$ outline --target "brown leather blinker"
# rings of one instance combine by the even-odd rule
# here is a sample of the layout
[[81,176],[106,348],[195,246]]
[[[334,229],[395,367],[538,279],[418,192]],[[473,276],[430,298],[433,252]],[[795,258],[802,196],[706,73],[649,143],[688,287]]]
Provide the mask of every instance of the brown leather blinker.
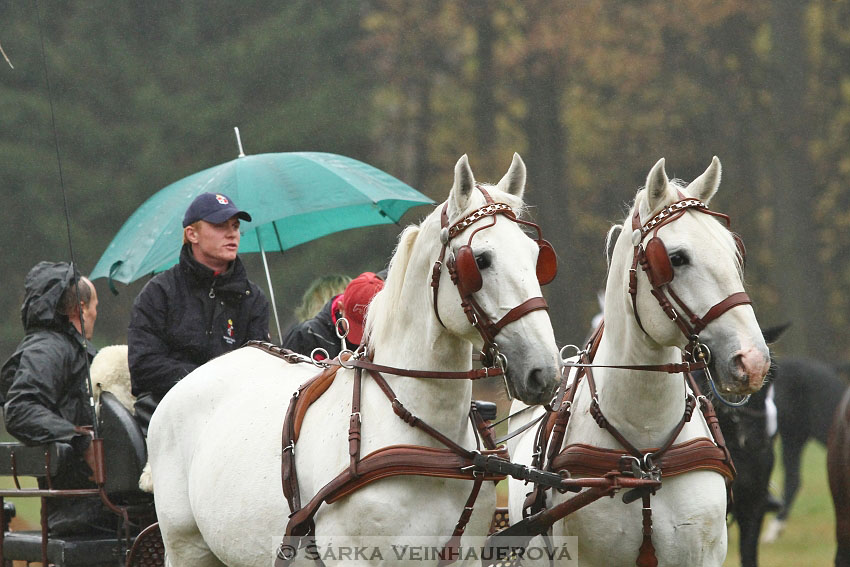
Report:
[[647,243],[644,249],[648,267],[647,273],[651,284],[655,287],[659,287],[663,285],[668,284],[673,280],[674,272],[665,246],[662,240],[658,237],[653,237]]
[[457,251],[455,257],[455,262],[458,279],[457,283],[461,296],[467,296],[480,290],[483,284],[482,277],[475,258],[472,248],[468,245],[463,245]]
[[[483,284],[483,280],[472,249],[470,245],[462,245],[455,254],[455,266],[458,276],[458,286],[463,297],[480,290]],[[552,282],[557,274],[557,257],[553,247],[548,241],[541,239],[536,241],[539,247],[538,257],[536,267],[536,276],[540,285],[545,285]]]
[[537,240],[539,248],[538,257],[536,267],[536,273],[538,281],[541,286],[546,285],[552,282],[556,276],[558,267],[557,262],[557,257],[553,247],[549,242],[544,239]]

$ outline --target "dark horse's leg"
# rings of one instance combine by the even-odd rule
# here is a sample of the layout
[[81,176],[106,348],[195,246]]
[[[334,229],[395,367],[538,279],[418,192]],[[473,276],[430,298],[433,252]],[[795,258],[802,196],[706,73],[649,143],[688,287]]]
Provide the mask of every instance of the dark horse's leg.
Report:
[[845,393],[835,415],[827,445],[827,464],[830,488],[835,509],[837,549],[835,560],[836,567],[850,567],[850,473],[850,416],[850,388]]
[[782,443],[782,457],[784,469],[784,497],[783,508],[777,515],[777,519],[782,521],[786,520],[800,486],[800,462],[803,449],[808,439],[808,431],[803,427],[783,430],[780,424],[780,432]]
[[[757,567],[759,538],[763,521],[768,504],[768,485],[774,462],[774,457],[772,439],[767,437],[764,417],[742,416],[737,421],[737,431],[746,433],[742,436],[732,436],[733,441],[727,439],[738,473],[733,486],[733,513],[739,526],[740,533],[739,552],[742,567]],[[740,444],[740,438],[744,438],[744,444]]]

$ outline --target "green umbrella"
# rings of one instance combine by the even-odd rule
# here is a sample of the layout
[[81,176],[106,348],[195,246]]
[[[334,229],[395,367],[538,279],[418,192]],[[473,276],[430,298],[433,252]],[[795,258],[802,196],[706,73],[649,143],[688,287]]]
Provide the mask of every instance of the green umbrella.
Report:
[[127,220],[109,245],[90,275],[91,280],[104,277],[127,284],[146,275],[165,270],[177,262],[182,244],[182,218],[187,207],[197,195],[206,192],[223,193],[231,197],[239,208],[251,214],[253,222],[243,222],[239,253],[274,251],[282,251],[329,234],[352,228],[397,222],[406,211],[413,206],[434,203],[431,199],[387,173],[362,162],[339,155],[315,152],[287,152],[244,156],[194,174],[164,188],[145,201]]

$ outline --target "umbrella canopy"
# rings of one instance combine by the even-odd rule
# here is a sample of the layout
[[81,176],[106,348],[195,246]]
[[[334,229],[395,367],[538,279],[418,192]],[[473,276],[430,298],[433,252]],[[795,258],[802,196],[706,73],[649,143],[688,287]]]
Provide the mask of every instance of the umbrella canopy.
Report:
[[387,173],[362,162],[336,154],[313,152],[289,152],[244,156],[189,176],[160,190],[139,207],[124,224],[107,248],[90,275],[91,280],[104,277],[127,284],[143,276],[164,270],[178,262],[182,242],[182,219],[187,207],[196,196],[205,192],[223,193],[229,196],[241,210],[249,212],[254,220],[250,223],[243,222],[239,253],[275,250],[282,251],[329,234],[352,228],[397,222],[406,211],[413,206],[434,203],[431,199]]

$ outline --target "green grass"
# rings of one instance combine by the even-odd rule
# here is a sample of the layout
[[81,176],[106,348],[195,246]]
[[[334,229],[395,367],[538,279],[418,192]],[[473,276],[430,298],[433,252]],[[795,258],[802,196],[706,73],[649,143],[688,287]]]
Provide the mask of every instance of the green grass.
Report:
[[[835,542],[835,517],[828,485],[826,466],[826,453],[824,447],[815,442],[810,442],[803,452],[801,486],[791,512],[784,532],[777,542],[770,544],[759,543],[759,567],[830,567],[834,564]],[[737,524],[733,524],[729,530],[729,550],[724,567],[740,567]],[[777,463],[772,476],[772,485],[775,493],[781,495],[783,475],[780,459],[780,448],[777,442]],[[774,516],[770,515],[766,518],[765,525]]]
[[[6,498],[5,501],[14,503],[16,510],[16,516],[12,523],[12,527],[16,530],[33,529],[37,529],[39,525],[40,498],[34,497],[28,497],[24,498]],[[37,486],[35,478],[31,477],[20,477],[21,488],[36,488]],[[14,488],[14,483],[12,477],[0,477],[0,487],[5,488]]]

